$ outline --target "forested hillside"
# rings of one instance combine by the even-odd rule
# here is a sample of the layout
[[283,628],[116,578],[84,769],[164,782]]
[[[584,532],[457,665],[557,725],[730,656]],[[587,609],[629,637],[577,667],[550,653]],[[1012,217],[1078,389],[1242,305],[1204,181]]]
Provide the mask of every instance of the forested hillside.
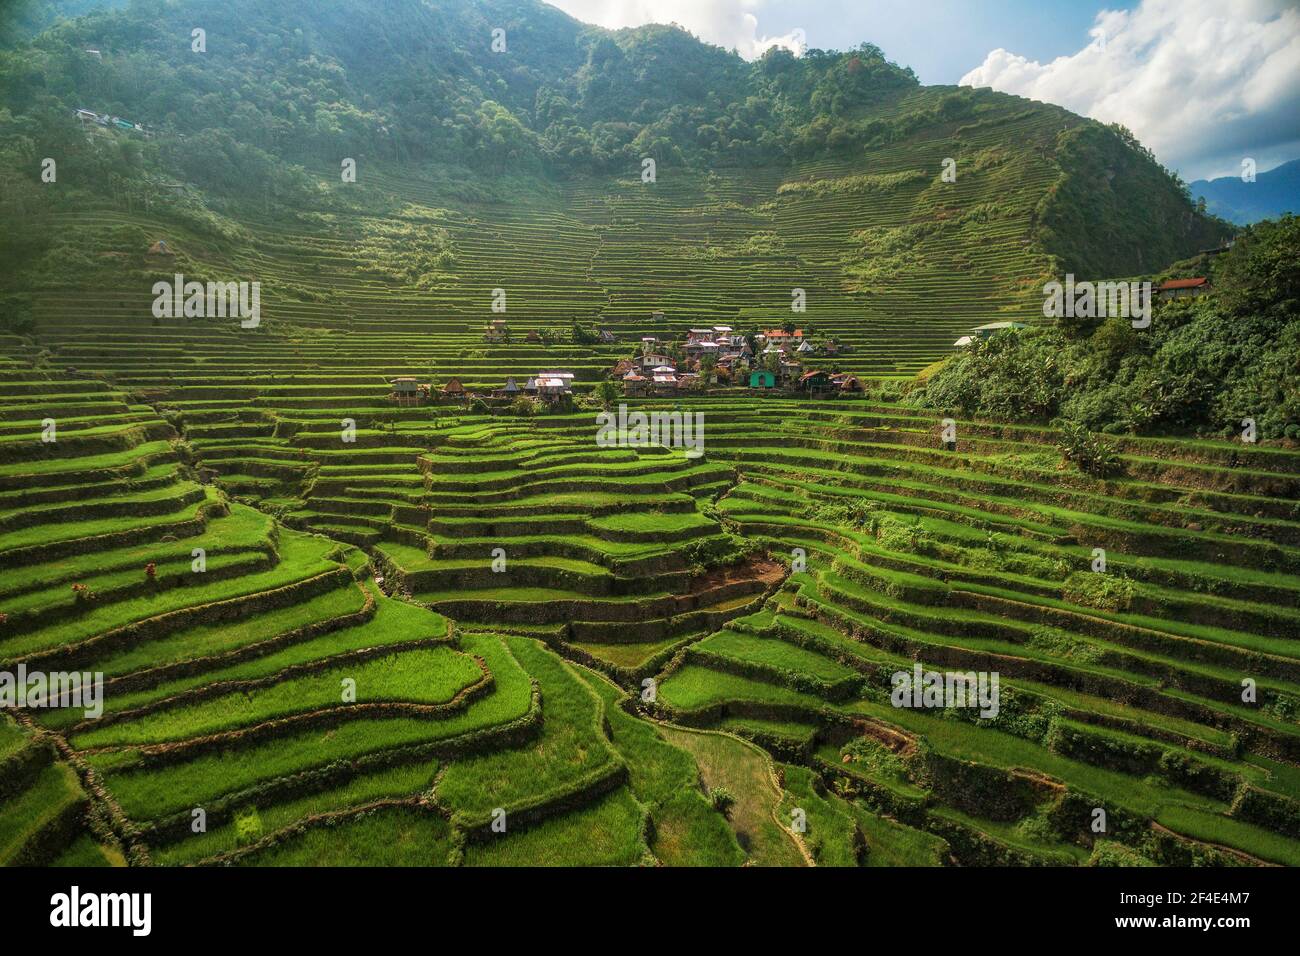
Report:
[[[413,261],[386,278],[412,294],[443,292],[422,302],[446,319],[479,314],[485,289],[463,264],[522,208],[552,234],[551,212],[578,221],[596,246],[627,212],[611,198],[639,182],[644,158],[657,162],[656,202],[680,229],[704,224],[711,243],[736,238],[737,255],[771,278],[774,300],[746,303],[698,278],[696,298],[716,294],[726,305],[690,307],[740,322],[745,304],[784,309],[792,287],[817,286],[829,321],[870,320],[876,296],[904,295],[918,348],[907,367],[922,366],[951,332],[1009,309],[1029,315],[1044,275],[1065,270],[1112,275],[1150,271],[1222,240],[1223,225],[1196,215],[1182,185],[1123,130],[1108,129],[1054,107],[972,89],[923,87],[869,43],[845,52],[773,50],[753,64],[669,26],[612,32],[588,26],[534,0],[208,2],[139,1],[55,23],[27,40],[16,24],[41,25],[54,7],[82,13],[84,3],[18,5],[10,10],[0,62],[0,179],[6,216],[24,225],[0,238],[6,256],[10,322],[42,309],[36,289],[82,286],[133,274],[141,245],[170,234],[194,273],[227,268],[221,244],[245,246],[264,221],[343,239],[359,273],[393,272],[370,255],[398,235],[414,241]],[[636,285],[635,310],[658,307],[663,292],[638,271],[610,283],[579,263],[569,284],[592,284],[591,295],[534,301],[532,317],[617,321],[622,311],[617,284]],[[334,301],[340,292],[312,275],[278,281],[299,255],[283,245],[264,250],[269,302]],[[125,119],[143,130],[90,129],[73,117],[77,107]],[[815,248],[799,246],[805,216],[823,231]],[[447,219],[492,226],[466,240]],[[363,215],[381,220],[357,236],[340,235]],[[341,189],[342,160],[357,162],[357,182]],[[45,158],[57,161],[57,183],[40,180]],[[505,265],[491,265],[486,288],[502,285]],[[941,179],[948,159],[959,179]],[[585,216],[597,196],[605,210]]]

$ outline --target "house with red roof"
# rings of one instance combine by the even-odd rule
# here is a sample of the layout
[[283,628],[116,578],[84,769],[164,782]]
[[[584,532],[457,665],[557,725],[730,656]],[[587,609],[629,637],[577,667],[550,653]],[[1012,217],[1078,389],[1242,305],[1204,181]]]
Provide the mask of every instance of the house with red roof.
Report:
[[1195,278],[1175,279],[1166,280],[1155,289],[1158,296],[1165,299],[1174,298],[1195,297],[1203,294],[1209,290],[1209,280],[1205,277],[1193,277]]

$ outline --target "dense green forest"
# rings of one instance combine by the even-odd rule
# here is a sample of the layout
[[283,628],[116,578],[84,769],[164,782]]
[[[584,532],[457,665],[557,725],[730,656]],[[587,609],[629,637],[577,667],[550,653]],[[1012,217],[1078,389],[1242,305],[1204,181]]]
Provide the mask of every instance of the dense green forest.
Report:
[[[300,167],[338,166],[340,158],[451,165],[485,174],[622,172],[643,158],[701,167],[763,164],[813,156],[851,157],[869,146],[904,140],[926,128],[974,117],[987,92],[956,88],[926,107],[899,113],[885,107],[918,83],[912,71],[893,64],[871,43],[841,53],[812,49],[799,57],[776,47],[755,63],[700,41],[678,27],[653,25],[614,32],[588,26],[533,0],[291,0],[270,4],[247,0],[133,0],[125,6],[57,20],[28,38],[54,11],[83,14],[87,3],[22,0],[10,7],[0,36],[9,38],[0,55],[0,128],[5,146],[5,192],[11,205],[35,184],[32,162],[40,154],[83,152],[72,110],[81,107],[126,118],[159,133],[153,140],[101,142],[68,170],[74,184],[100,188],[107,177],[166,173],[219,193],[247,196],[251,183],[288,205],[308,200],[309,181]],[[1090,124],[1094,131],[1076,167],[1094,162],[1100,149],[1107,163],[1139,166],[1185,193],[1182,185],[1121,134]],[[1069,228],[1065,217],[1048,213],[1044,227]],[[1130,183],[1150,194],[1153,183],[1137,175]],[[203,52],[195,52],[194,30],[203,30]],[[494,30],[502,30],[502,52],[493,52]]]
[[[898,134],[888,123],[862,118],[870,104],[888,92],[917,85],[912,73],[887,62],[871,44],[842,54],[814,50],[799,58],[777,49],[752,66],[734,54],[700,42],[678,27],[650,26],[615,33],[585,26],[550,6],[517,0],[455,1],[431,5],[408,0],[290,0],[272,5],[245,0],[178,4],[157,0],[138,0],[125,8],[59,22],[2,58],[6,107],[39,125],[77,105],[118,115],[187,137],[184,152],[217,152],[227,161],[185,170],[209,185],[233,187],[241,176],[263,176],[262,155],[307,163],[339,157],[440,160],[496,171],[609,169],[630,158],[741,163],[823,151],[848,151],[874,138]],[[945,117],[970,111],[969,95],[955,93],[938,110]],[[194,28],[205,30],[205,53],[192,50]],[[503,30],[501,52],[493,52],[493,30]]]
[[922,406],[957,409],[966,414],[1015,421],[1045,421],[1057,416],[1085,428],[1111,433],[1157,433],[1215,430],[1227,438],[1242,432],[1245,418],[1255,420],[1258,438],[1300,438],[1300,218],[1289,215],[1246,228],[1227,252],[1209,260],[1213,291],[1205,296],[1158,303],[1150,329],[1135,329],[1128,319],[1111,318],[1099,323],[1065,323],[1024,331],[1007,331],[976,343],[949,359],[912,396]]

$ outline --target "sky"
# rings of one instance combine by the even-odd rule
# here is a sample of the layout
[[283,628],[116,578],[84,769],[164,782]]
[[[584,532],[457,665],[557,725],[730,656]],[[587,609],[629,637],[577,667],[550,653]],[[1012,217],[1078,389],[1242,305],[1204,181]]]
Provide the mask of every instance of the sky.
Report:
[[705,40],[754,58],[770,45],[845,49],[866,41],[878,45],[890,60],[913,69],[922,83],[984,86],[1056,104],[1103,121],[1124,123],[1167,165],[1189,180],[1241,174],[1244,159],[1252,159],[1260,173],[1300,155],[1300,0],[934,0],[547,0],[580,20],[611,28],[674,21]]

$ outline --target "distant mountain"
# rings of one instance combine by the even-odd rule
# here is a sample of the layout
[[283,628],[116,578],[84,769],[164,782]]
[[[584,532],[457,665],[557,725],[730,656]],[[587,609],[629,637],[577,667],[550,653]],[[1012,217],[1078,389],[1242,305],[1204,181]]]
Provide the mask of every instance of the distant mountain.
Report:
[[1255,182],[1244,182],[1239,175],[1191,182],[1190,188],[1194,197],[1206,199],[1207,212],[1241,225],[1251,224],[1262,219],[1275,218],[1285,212],[1300,213],[1300,158],[1256,175]]

